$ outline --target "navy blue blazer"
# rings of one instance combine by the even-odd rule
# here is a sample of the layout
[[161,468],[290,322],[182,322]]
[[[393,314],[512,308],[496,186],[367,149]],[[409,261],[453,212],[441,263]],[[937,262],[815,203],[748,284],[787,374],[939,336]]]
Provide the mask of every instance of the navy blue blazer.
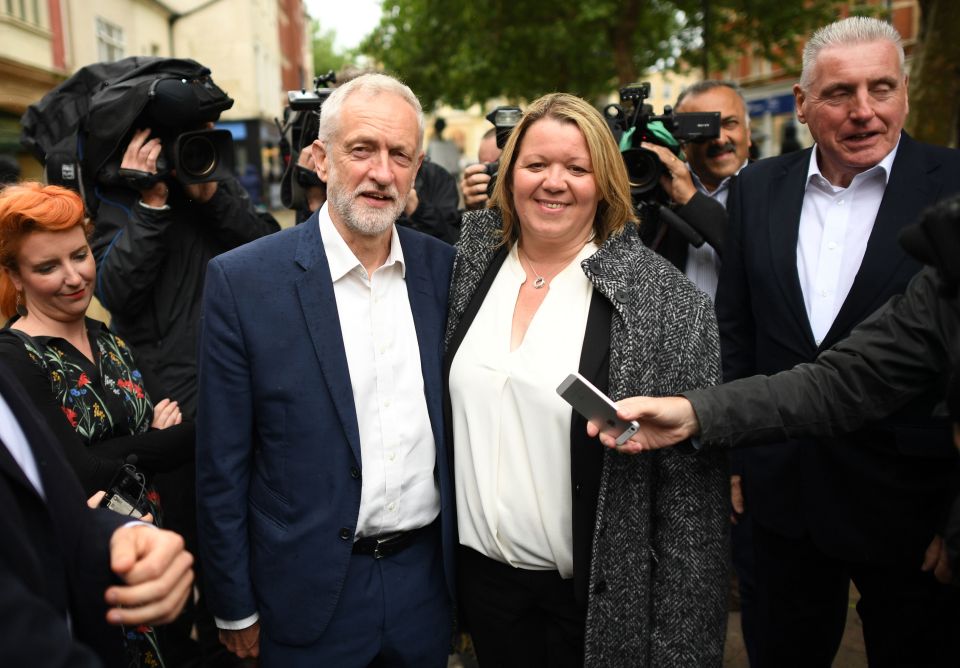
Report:
[[[753,163],[739,173],[728,199],[730,221],[716,302],[725,380],[760,374],[771,374],[811,360],[847,336],[851,329],[903,289],[921,266],[898,245],[899,230],[915,221],[925,207],[960,190],[960,151],[922,144],[903,133],[889,180],[856,279],[825,339],[817,346],[808,320],[795,261],[799,224],[811,149]],[[919,563],[944,511],[957,470],[957,457],[944,422],[930,420],[931,408],[943,394],[939,391],[916,402],[894,417],[840,438],[802,439],[734,452],[734,469],[742,473],[746,505],[756,521],[789,537],[809,534],[822,550],[836,558],[879,563]]]
[[[7,449],[0,443],[0,621],[0,666],[85,666],[121,665],[123,661],[121,630],[106,623],[104,593],[108,586],[118,582],[109,569],[109,540],[114,530],[129,520],[111,511],[88,509],[79,481],[62,453],[62,447],[29,400],[24,389],[5,365],[0,364],[0,393],[6,401],[32,449],[44,491],[41,497]],[[65,623],[69,614],[73,628]]]
[[[238,620],[258,612],[262,626],[275,642],[300,646],[316,641],[328,625],[346,577],[359,511],[361,491],[361,455],[357,419],[333,287],[316,214],[305,223],[239,247],[212,260],[207,269],[200,334],[197,480],[199,548],[210,608],[219,619]],[[398,227],[406,268],[405,278],[418,339],[427,405],[435,439],[446,584],[453,600],[454,496],[442,420],[442,341],[454,248],[421,233]]]

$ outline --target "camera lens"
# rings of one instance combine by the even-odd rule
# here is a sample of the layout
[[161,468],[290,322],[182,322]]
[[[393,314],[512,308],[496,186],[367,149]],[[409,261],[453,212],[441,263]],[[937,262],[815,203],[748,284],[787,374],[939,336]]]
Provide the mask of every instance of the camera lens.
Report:
[[632,195],[641,195],[655,188],[664,169],[656,153],[645,149],[631,149],[621,153],[627,169],[629,183]]
[[215,145],[206,136],[198,135],[187,138],[180,146],[179,165],[182,171],[191,178],[199,178],[209,176],[217,167],[218,157]]

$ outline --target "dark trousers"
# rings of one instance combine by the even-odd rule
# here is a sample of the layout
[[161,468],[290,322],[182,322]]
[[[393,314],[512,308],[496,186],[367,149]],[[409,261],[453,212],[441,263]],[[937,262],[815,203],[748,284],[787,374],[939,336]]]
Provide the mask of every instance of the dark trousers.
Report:
[[527,668],[546,667],[553,668],[582,666],[584,655],[584,630],[586,609],[575,601],[573,579],[563,580],[556,571],[537,571],[518,569],[488,558],[469,548],[460,547],[458,573],[459,600],[465,624],[472,637],[480,666],[500,668],[520,667]]
[[871,668],[958,665],[957,640],[960,627],[960,598],[955,588],[938,583],[932,574],[920,571],[921,562],[903,566],[846,562],[827,556],[807,537],[796,539],[784,537],[754,522],[752,527],[756,573],[758,660],[754,668],[829,668],[841,642],[847,615],[849,586],[852,580],[862,596],[856,608],[861,619],[868,661]]
[[[307,646],[291,646],[272,642],[268,628],[262,628],[260,640],[260,668],[314,668],[327,666],[341,668],[445,668],[450,651],[453,629],[453,616],[443,570],[439,524],[435,522],[431,528],[419,535],[411,545],[399,553],[376,560],[372,555],[352,555],[343,587],[330,622],[317,642]],[[290,611],[309,616],[310,610]]]

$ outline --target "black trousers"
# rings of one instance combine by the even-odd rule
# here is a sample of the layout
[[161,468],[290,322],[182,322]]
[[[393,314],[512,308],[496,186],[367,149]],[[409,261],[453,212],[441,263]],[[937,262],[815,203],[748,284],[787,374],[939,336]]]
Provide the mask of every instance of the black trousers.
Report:
[[563,580],[557,571],[537,571],[518,569],[489,558],[469,548],[461,547],[459,555],[458,580],[460,605],[465,624],[472,637],[480,666],[497,668],[578,667],[583,665],[586,608],[575,601],[573,579]]
[[921,564],[898,566],[846,562],[826,556],[808,537],[797,539],[785,537],[754,522],[753,530],[756,587],[758,660],[754,668],[829,668],[839,648],[847,618],[849,586],[852,579],[861,596],[856,608],[861,619],[868,662],[871,668],[937,666],[957,666],[959,661],[960,593],[955,587],[941,584],[931,574],[920,570]]

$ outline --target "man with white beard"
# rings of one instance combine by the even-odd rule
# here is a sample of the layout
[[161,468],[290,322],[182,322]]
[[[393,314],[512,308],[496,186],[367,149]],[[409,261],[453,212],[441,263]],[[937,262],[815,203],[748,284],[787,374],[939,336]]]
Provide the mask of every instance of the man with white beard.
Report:
[[317,174],[327,185],[327,202],[305,223],[213,259],[208,269],[201,326],[197,468],[200,552],[209,582],[209,599],[225,645],[240,657],[260,656],[260,666],[445,666],[452,629],[454,521],[452,483],[443,442],[441,352],[453,248],[431,237],[396,225],[422,160],[423,117],[419,102],[407,86],[383,74],[365,74],[338,88],[325,103],[313,152]]

